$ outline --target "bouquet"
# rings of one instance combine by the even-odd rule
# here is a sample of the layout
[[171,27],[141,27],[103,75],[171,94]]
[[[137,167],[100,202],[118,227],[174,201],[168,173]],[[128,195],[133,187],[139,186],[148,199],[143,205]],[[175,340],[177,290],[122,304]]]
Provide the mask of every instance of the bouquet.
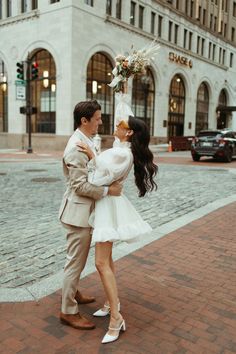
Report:
[[160,47],[155,41],[149,45],[140,50],[133,50],[133,52],[127,56],[127,57],[123,55],[119,55],[115,57],[116,65],[112,72],[114,76],[113,80],[109,85],[115,92],[119,92],[124,90],[124,85],[131,76],[136,74],[141,73],[145,74],[146,67],[150,65]]

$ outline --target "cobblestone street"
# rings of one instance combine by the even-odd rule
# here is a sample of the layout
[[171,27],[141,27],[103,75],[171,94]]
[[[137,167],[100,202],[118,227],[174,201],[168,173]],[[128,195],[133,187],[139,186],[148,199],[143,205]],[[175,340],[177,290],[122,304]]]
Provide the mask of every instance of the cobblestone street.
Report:
[[[64,178],[62,174],[61,162],[59,158],[50,158],[52,159],[28,160],[2,161],[0,167],[0,179],[1,217],[0,221],[1,233],[0,251],[1,255],[0,268],[0,285],[4,288],[13,288],[31,285],[54,274],[63,269],[65,254],[65,233],[57,218],[58,209],[65,187]],[[154,230],[159,226],[174,220],[179,217],[217,200],[236,193],[236,170],[227,165],[228,169],[219,163],[219,167],[203,164],[189,165],[167,164],[160,162],[159,166],[158,183],[159,187],[157,191],[144,198],[138,198],[136,188],[133,182],[132,172],[125,186],[125,193],[145,219],[149,222]]]

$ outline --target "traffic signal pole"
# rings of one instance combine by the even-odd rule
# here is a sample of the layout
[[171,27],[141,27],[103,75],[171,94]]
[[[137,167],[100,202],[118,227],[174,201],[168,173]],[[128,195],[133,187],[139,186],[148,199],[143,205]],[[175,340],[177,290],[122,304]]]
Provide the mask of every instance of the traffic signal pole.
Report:
[[27,153],[32,153],[33,151],[31,143],[32,126],[31,117],[31,87],[30,83],[31,69],[31,61],[29,57],[28,56],[26,63],[26,116],[28,128],[28,144]]

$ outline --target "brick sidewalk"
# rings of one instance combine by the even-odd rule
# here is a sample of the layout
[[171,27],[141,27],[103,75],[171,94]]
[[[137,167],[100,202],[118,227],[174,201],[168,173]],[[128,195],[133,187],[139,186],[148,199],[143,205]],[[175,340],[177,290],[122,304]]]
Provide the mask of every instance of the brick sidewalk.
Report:
[[[207,354],[215,353],[222,354],[236,353],[236,246],[235,242],[236,232],[236,220],[235,215],[236,203],[232,203],[175,231],[116,262],[118,283],[123,315],[127,323],[127,331],[121,334],[120,339],[112,344],[103,345],[100,343],[108,324],[108,319],[94,318],[97,328],[92,331],[80,331],[63,325],[57,320],[60,309],[60,291],[37,302],[23,303],[0,303],[1,318],[0,323],[0,354],[93,354],[98,353],[137,354],[182,354],[186,353]],[[88,317],[103,303],[103,292],[98,275],[94,273],[81,280],[81,287],[84,293],[96,295],[97,303],[81,306],[81,312],[86,313]]]

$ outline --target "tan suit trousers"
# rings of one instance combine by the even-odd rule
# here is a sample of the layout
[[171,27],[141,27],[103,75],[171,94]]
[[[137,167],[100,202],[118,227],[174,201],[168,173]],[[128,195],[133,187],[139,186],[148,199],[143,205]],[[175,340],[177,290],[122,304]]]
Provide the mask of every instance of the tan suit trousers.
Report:
[[62,306],[61,311],[65,314],[75,314],[79,311],[77,303],[75,299],[75,295],[79,285],[80,276],[85,266],[87,259],[90,247],[91,241],[91,228],[86,228],[76,227],[69,225],[63,224],[63,226],[67,228],[68,232],[67,237],[67,252],[66,261],[64,269],[64,276],[62,290]]

